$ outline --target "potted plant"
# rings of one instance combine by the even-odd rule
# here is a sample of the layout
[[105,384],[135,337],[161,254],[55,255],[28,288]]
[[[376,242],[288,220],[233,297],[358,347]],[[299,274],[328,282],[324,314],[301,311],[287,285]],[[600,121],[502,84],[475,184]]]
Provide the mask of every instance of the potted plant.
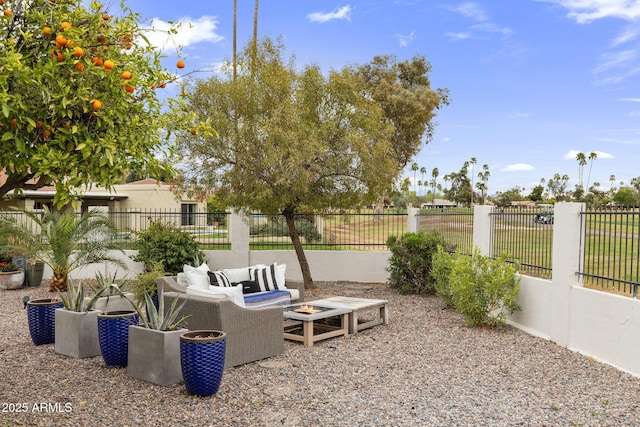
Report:
[[162,263],[158,262],[152,264],[151,269],[147,272],[138,275],[133,281],[132,285],[133,291],[132,291],[135,302],[141,306],[146,304],[146,296],[149,295],[156,309],[159,307],[157,288],[157,278],[164,276],[165,272]]
[[96,276],[97,287],[92,287],[95,293],[100,292],[101,296],[95,303],[95,308],[103,312],[120,311],[128,311],[136,308],[131,300],[135,295],[131,292],[125,292],[131,282],[129,278],[125,277],[118,279],[118,272],[117,270],[111,275],[108,274],[104,275],[99,271]]
[[18,254],[31,254],[32,258],[42,261],[52,269],[53,273],[49,286],[50,291],[66,291],[66,284],[69,273],[77,268],[94,263],[106,261],[124,267],[123,261],[110,255],[109,251],[116,250],[125,253],[117,246],[116,232],[107,216],[98,210],[92,210],[79,216],[73,213],[64,213],[52,212],[45,208],[44,213],[18,209],[21,215],[4,216],[0,217],[0,238],[6,242],[5,251]]
[[188,330],[180,327],[188,316],[178,317],[187,300],[179,305],[176,298],[169,307],[165,308],[164,301],[160,299],[158,308],[156,308],[151,297],[147,292],[145,298],[147,318],[137,311],[142,323],[138,325],[129,326],[128,359],[127,371],[130,376],[164,386],[178,383],[183,380],[180,359],[180,335]]
[[35,258],[28,258],[26,261],[25,273],[26,285],[30,287],[38,287],[42,283],[44,271],[44,262]]
[[67,285],[67,291],[66,296],[59,292],[64,307],[55,310],[55,351],[60,354],[76,358],[94,357],[100,355],[100,348],[98,339],[97,316],[102,311],[94,309],[95,304],[106,289],[100,289],[91,297],[85,297],[83,285],[79,282],[75,284],[70,280]]
[[0,289],[17,289],[23,286],[24,282],[25,274],[24,269],[20,268],[14,263],[11,261],[4,260],[0,260]]
[[98,333],[100,352],[106,365],[113,367],[126,367],[128,362],[128,346],[129,326],[137,324],[140,321],[136,310],[130,309],[99,313],[97,317]]
[[186,389],[189,394],[204,397],[211,396],[218,391],[221,381],[224,367],[226,348],[226,332],[211,330],[197,330],[184,333],[180,336],[180,353],[183,378]]
[[25,305],[27,312],[29,332],[33,342],[36,346],[41,345],[55,343],[55,309],[63,307],[63,303],[58,299],[53,298],[29,300],[25,296],[26,301]]

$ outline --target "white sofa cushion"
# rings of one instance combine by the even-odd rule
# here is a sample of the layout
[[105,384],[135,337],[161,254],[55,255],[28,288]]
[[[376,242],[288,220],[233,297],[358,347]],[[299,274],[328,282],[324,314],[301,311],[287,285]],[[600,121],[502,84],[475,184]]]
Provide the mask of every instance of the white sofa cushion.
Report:
[[231,283],[238,283],[250,280],[249,267],[243,267],[245,268],[223,269],[221,270],[226,274],[229,279]]
[[219,300],[225,300],[229,299],[240,307],[245,308],[245,305],[242,290],[242,285],[237,285],[229,287],[209,286],[207,290],[195,287],[187,287],[186,292],[187,295],[196,295]]
[[186,265],[183,266],[183,270],[185,274],[188,285],[187,287],[191,286],[195,286],[199,288],[204,290],[208,289],[210,283],[208,273],[209,269],[206,264],[203,264],[197,268],[192,266]]

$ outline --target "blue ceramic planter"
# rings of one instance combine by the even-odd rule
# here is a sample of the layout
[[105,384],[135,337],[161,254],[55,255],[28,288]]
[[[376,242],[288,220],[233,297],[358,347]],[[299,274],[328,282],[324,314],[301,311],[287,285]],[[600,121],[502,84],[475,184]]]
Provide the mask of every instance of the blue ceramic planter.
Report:
[[215,394],[219,389],[224,369],[226,346],[226,333],[219,331],[200,331],[189,331],[180,336],[180,353],[183,378],[186,389],[189,394],[205,397]]
[[63,307],[62,302],[49,299],[38,299],[27,302],[27,311],[29,330],[32,340],[35,345],[51,344],[55,342],[55,309]]
[[128,342],[129,326],[138,324],[139,318],[135,311],[113,311],[104,313],[98,314],[98,334],[101,354],[107,366],[120,367],[126,367],[128,362]]

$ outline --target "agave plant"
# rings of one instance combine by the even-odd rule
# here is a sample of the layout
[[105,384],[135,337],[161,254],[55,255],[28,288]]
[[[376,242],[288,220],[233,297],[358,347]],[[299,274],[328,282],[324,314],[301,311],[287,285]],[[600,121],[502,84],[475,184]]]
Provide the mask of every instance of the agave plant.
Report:
[[126,276],[120,279],[117,278],[118,274],[118,269],[112,274],[107,274],[103,275],[100,271],[96,274],[95,278],[98,285],[97,287],[92,287],[95,292],[102,289],[102,292],[106,292],[107,296],[113,296],[120,295],[130,283],[130,279]]
[[79,281],[78,284],[74,284],[73,280],[68,280],[66,295],[59,291],[58,294],[66,310],[77,312],[87,312],[92,310],[97,301],[107,289],[106,288],[98,289],[90,300],[85,303],[84,287]]
[[43,214],[22,209],[15,209],[22,215],[0,216],[0,236],[6,244],[5,250],[10,253],[28,254],[38,260],[42,261],[52,269],[53,276],[49,285],[49,291],[66,291],[68,274],[77,268],[99,262],[110,262],[126,268],[123,261],[110,255],[109,250],[117,250],[124,253],[116,243],[116,232],[106,215],[98,210],[92,210],[80,216],[73,213],[55,213],[45,209]]
[[183,302],[178,305],[178,298],[175,298],[167,310],[165,310],[164,298],[159,298],[158,309],[154,304],[151,296],[146,292],[145,297],[148,318],[146,320],[143,315],[139,317],[143,320],[144,326],[148,328],[162,331],[166,331],[178,329],[185,320],[190,316],[184,316],[179,318],[180,313],[187,301],[186,297]]

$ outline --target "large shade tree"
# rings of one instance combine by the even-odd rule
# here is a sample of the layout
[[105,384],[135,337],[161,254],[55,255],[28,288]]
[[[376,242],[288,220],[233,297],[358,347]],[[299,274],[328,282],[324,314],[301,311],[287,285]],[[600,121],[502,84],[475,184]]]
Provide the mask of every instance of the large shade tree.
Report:
[[[419,149],[423,139],[431,130],[433,113],[446,99],[443,92],[431,91],[427,75],[429,67],[422,57],[401,63],[390,57],[378,58],[364,67],[349,67],[324,74],[314,64],[297,71],[293,59],[284,57],[284,47],[280,42],[266,38],[259,41],[257,50],[250,43],[237,58],[237,73],[234,80],[232,63],[225,68],[226,74],[195,82],[185,88],[186,113],[194,112],[199,117],[191,132],[179,134],[177,140],[185,157],[185,184],[205,192],[215,188],[230,207],[284,215],[300,265],[306,287],[312,286],[311,274],[294,221],[296,213],[319,211],[328,208],[355,207],[371,202],[390,189],[405,165]],[[416,95],[408,101],[415,103],[414,107],[429,112],[418,114],[401,100],[410,92]]]
[[109,188],[120,181],[128,169],[144,175],[157,175],[166,167],[159,158],[159,152],[163,150],[160,128],[161,102],[157,93],[173,77],[160,64],[159,52],[147,42],[138,16],[122,2],[112,16],[100,3],[77,0],[6,0],[1,7],[11,12],[0,15],[0,168],[6,175],[6,181],[0,187],[0,196],[17,189],[36,189],[46,185],[56,185],[55,205],[60,206],[74,201],[74,192],[84,185],[94,183]]

